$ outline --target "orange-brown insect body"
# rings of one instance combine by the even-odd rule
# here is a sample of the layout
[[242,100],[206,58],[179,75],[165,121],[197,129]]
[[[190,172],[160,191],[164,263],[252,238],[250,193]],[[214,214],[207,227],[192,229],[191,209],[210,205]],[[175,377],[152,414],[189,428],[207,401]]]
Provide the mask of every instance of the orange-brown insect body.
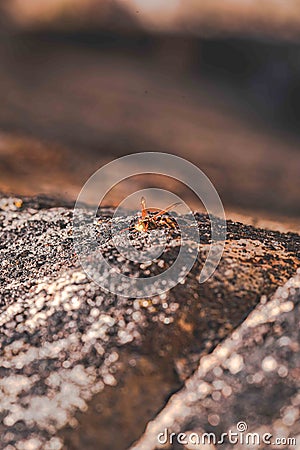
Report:
[[172,218],[167,216],[162,216],[166,213],[180,203],[175,203],[153,215],[149,215],[148,211],[153,208],[146,208],[146,203],[144,197],[142,197],[141,202],[141,207],[142,217],[137,222],[134,226],[134,229],[140,232],[146,232],[150,230],[165,228],[177,229],[176,222]]

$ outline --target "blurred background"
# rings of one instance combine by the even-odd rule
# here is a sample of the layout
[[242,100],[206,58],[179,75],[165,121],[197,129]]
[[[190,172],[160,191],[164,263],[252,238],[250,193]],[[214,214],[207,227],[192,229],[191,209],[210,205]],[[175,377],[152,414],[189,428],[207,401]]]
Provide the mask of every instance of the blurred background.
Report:
[[[261,224],[270,221],[287,225],[290,229],[298,227],[300,214],[299,192],[300,142],[300,0],[25,0],[2,0],[0,4],[0,191],[28,195],[41,193],[74,201],[86,179],[103,164],[121,155],[143,151],[163,151],[177,154],[195,163],[210,177],[223,201],[228,217],[239,218]],[[143,187],[145,180],[136,180],[136,186]]]

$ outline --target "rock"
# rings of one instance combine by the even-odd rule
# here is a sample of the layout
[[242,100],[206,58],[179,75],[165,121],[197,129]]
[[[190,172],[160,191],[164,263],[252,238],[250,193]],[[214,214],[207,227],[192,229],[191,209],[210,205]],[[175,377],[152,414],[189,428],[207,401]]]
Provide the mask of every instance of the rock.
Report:
[[[166,294],[146,299],[130,299],[106,293],[88,278],[81,267],[74,252],[72,238],[72,209],[67,205],[56,207],[54,202],[48,199],[14,197],[1,200],[0,221],[1,239],[0,258],[1,270],[0,309],[1,381],[1,441],[6,449],[58,449],[64,447],[70,449],[125,449],[141,435],[148,421],[154,417],[174,391],[179,389],[207,354],[211,352],[239,326],[260,301],[261,297],[268,298],[295,273],[299,262],[300,238],[296,233],[282,233],[264,230],[229,221],[225,251],[221,263],[211,279],[200,286],[198,276],[209,246],[210,224],[207,215],[196,214],[202,239],[198,260],[185,280]],[[229,364],[229,375],[237,377],[245,365],[237,349]],[[98,227],[103,237],[108,232],[111,210],[99,210]],[[171,263],[180,242],[171,236],[166,247],[166,263]],[[139,264],[131,262],[126,265],[132,277],[143,275],[145,269]],[[117,262],[117,255],[112,249],[109,234],[102,249]],[[263,372],[274,366],[274,361],[265,359]],[[154,274],[157,268],[153,265],[148,270]]]
[[[299,356],[300,342],[300,269],[297,275],[289,280],[267,303],[265,296],[257,307],[235,331],[209,355],[202,357],[197,371],[186,383],[184,388],[170,399],[167,405],[157,417],[149,424],[145,433],[138,443],[131,450],[148,450],[157,448],[159,433],[161,442],[168,441],[173,443],[163,448],[180,448],[177,439],[178,434],[184,432],[180,439],[186,442],[185,448],[199,448],[203,440],[208,445],[208,436],[203,437],[203,433],[212,433],[210,440],[211,448],[215,448],[223,433],[228,433],[224,440],[223,448],[232,448],[233,443],[228,437],[230,430],[238,434],[231,439],[238,439],[236,448],[242,449],[247,442],[254,448],[258,448],[258,443],[266,444],[280,438],[280,443],[269,448],[294,448],[300,439],[300,360]],[[177,433],[171,438],[170,433]]]

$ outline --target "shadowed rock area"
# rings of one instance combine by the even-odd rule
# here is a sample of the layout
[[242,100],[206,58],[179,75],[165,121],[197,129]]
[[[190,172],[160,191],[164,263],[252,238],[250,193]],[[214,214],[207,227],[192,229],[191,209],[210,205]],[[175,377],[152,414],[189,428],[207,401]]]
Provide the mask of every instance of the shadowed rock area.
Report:
[[[164,406],[167,400],[197,368],[200,359],[212,352],[229,335],[238,346],[239,332],[232,333],[258,304],[262,296],[266,300],[295,274],[299,265],[300,235],[259,229],[228,220],[226,245],[222,260],[213,276],[205,284],[199,284],[198,277],[209,247],[210,237],[210,221],[205,214],[196,214],[201,240],[197,261],[185,280],[166,294],[145,299],[126,298],[106,293],[88,278],[80,266],[73,248],[71,205],[59,203],[47,198],[2,197],[0,201],[0,220],[1,246],[0,250],[1,280],[0,340],[1,350],[0,370],[1,378],[1,446],[7,450],[18,449],[126,449],[141,436],[147,424]],[[172,232],[168,238],[164,256],[147,268],[143,265],[124,261],[113,247],[109,234],[112,210],[99,210],[99,216],[95,224],[95,231],[105,238],[100,251],[113,263],[126,268],[128,276],[137,277],[156,274],[159,267],[172,264],[180,242]],[[285,399],[294,393],[295,385],[285,385],[285,377],[280,377],[280,392]],[[255,341],[250,336],[241,343],[258,353],[261,340]],[[230,408],[234,408],[234,399],[228,399],[228,423],[236,417]],[[232,359],[228,367],[241,366],[241,355]],[[146,434],[141,448],[152,448]],[[277,307],[277,313],[292,314],[292,310]],[[146,245],[143,236],[137,236],[136,241]],[[292,316],[290,333],[294,341]],[[266,325],[266,332],[272,333],[272,326]],[[291,294],[296,298],[296,286]],[[277,360],[278,368],[285,364]],[[273,362],[267,360],[266,367]]]

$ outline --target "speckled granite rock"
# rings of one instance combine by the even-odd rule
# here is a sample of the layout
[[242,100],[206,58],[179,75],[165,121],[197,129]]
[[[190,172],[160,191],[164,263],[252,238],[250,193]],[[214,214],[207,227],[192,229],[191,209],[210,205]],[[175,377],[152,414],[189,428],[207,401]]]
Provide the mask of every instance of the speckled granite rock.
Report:
[[[199,444],[202,433],[215,433],[216,441],[211,438],[209,449],[222,448],[233,448],[226,436],[222,445],[218,441],[224,433],[237,432],[237,426],[244,438],[243,444],[240,437],[235,449],[245,448],[247,434],[251,448],[300,448],[300,269],[297,275],[289,280],[284,286],[278,289],[271,301],[267,302],[267,298],[263,296],[259,305],[235,331],[209,355],[203,357],[196,372],[186,383],[185,387],[171,398],[168,404],[153,422],[149,424],[144,435],[132,449],[137,450],[148,450],[158,448],[158,434],[163,433],[160,437],[160,442],[168,441],[173,443],[162,448],[200,448]],[[257,437],[251,437],[249,433],[256,433],[266,441],[259,446]],[[178,439],[187,444],[178,446],[177,437],[180,432],[186,433]],[[269,445],[268,443],[276,444],[276,439],[280,439],[281,445]],[[176,432],[176,436],[170,437],[171,432]]]
[[[0,341],[1,349],[0,369],[1,377],[1,448],[12,449],[125,449],[142,434],[146,424],[164,405],[167,399],[196,368],[200,357],[211,351],[238,326],[258,303],[262,295],[270,296],[278,286],[283,284],[294,274],[299,263],[300,240],[298,234],[267,231],[228,221],[228,235],[223,259],[213,277],[203,285],[198,285],[197,276],[206,254],[210,235],[208,218],[204,215],[197,215],[202,241],[197,263],[183,284],[179,284],[166,295],[145,300],[126,299],[105,293],[87,278],[74,255],[72,240],[72,210],[66,205],[55,207],[56,203],[46,199],[12,199],[3,198],[0,203],[0,221],[1,243],[0,251],[1,279]],[[102,228],[108,227],[111,210],[100,211],[99,222]],[[130,263],[127,268],[132,275],[142,274],[145,269],[138,264]],[[166,249],[166,258],[172,258],[175,242]]]

